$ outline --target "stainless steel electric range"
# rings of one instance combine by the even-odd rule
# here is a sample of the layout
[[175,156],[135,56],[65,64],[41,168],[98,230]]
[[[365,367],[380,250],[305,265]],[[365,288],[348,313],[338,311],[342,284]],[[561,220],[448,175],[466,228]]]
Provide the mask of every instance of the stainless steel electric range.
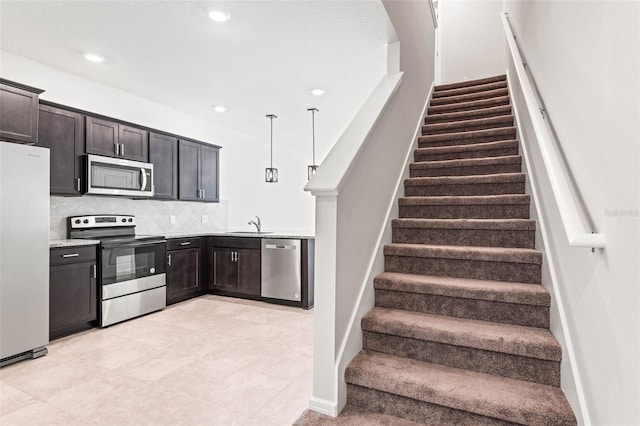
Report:
[[68,217],[68,237],[75,239],[93,239],[100,240],[98,286],[99,301],[98,305],[100,326],[104,327],[151,312],[162,309],[166,306],[166,284],[165,263],[166,241],[163,236],[143,235],[135,235],[136,217],[129,215],[96,215]]

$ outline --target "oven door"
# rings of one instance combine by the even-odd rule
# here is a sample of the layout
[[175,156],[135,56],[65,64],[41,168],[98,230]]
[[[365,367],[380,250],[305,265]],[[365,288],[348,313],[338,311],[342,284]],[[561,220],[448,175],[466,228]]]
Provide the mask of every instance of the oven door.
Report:
[[153,164],[114,158],[91,155],[87,155],[87,194],[110,195],[117,195],[137,197],[150,197],[154,195],[153,186]]
[[166,285],[165,264],[166,241],[162,241],[117,243],[111,244],[103,244],[101,251],[101,273],[102,299],[105,300]]

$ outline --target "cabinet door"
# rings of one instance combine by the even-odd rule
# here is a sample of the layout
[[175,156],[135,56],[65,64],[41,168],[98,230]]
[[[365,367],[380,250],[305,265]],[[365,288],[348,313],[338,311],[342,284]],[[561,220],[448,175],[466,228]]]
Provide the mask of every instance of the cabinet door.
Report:
[[94,154],[114,157],[118,156],[118,146],[119,142],[118,125],[117,123],[92,117],[86,116],[86,152],[90,154]]
[[199,177],[200,172],[199,167],[200,145],[192,142],[180,140],[179,143],[179,199],[195,201],[201,200],[200,196]]
[[167,252],[168,263],[167,274],[167,303],[182,297],[201,291],[200,270],[200,248],[186,249],[171,251]]
[[149,135],[149,160],[154,166],[154,198],[159,199],[177,199],[178,195],[178,143],[177,139],[166,135],[151,133]]
[[237,249],[238,277],[238,285],[237,292],[255,296],[261,296],[261,251],[252,249]]
[[144,130],[129,126],[123,125],[118,125],[118,140],[121,145],[120,150],[120,157],[131,160],[144,162],[148,162],[148,132]]
[[238,264],[235,260],[235,250],[227,248],[222,248],[214,247],[212,252],[213,278],[213,283],[214,289],[232,292],[236,292],[238,285]]
[[50,268],[49,311],[49,319],[50,339],[63,335],[71,326],[92,321],[97,318],[97,306],[96,279],[94,275],[95,262],[84,262],[55,266]]
[[82,159],[84,136],[82,115],[78,113],[40,104],[39,113],[39,145],[50,148],[50,194],[75,195],[81,195],[81,181]]
[[0,83],[0,139],[23,143],[33,144],[37,144],[38,114],[38,94],[25,90]]
[[201,182],[200,186],[204,193],[203,201],[215,202],[219,201],[218,186],[218,161],[219,149],[204,144],[200,146],[201,150],[200,164],[201,174]]

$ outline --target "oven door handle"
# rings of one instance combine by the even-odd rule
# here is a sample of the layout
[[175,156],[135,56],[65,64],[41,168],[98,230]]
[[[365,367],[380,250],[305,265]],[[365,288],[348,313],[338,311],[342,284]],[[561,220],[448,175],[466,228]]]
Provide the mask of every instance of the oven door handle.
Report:
[[123,242],[117,243],[103,243],[101,246],[104,248],[122,248],[139,247],[148,246],[166,243],[166,240],[155,240],[151,242],[141,242],[121,243]]

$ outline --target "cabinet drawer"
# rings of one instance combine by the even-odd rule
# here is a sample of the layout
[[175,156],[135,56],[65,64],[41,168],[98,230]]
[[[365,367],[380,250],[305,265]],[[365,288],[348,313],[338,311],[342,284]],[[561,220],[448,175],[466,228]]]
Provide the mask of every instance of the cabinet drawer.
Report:
[[200,237],[191,237],[189,238],[181,238],[171,239],[167,240],[167,244],[166,249],[167,251],[191,248],[200,248]]
[[50,266],[57,265],[82,262],[90,262],[96,260],[96,246],[83,246],[81,247],[70,247],[51,249],[50,252]]
[[214,247],[244,248],[251,249],[261,249],[261,238],[257,237],[256,238],[252,237],[211,237],[210,241],[210,245]]

